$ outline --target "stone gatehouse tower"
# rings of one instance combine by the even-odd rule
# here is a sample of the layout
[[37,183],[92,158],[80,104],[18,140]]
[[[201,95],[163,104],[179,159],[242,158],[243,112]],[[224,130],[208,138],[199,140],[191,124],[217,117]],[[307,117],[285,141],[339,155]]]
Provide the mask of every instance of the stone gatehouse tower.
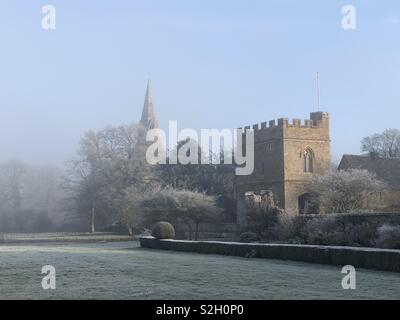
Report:
[[309,118],[302,123],[300,119],[293,119],[291,123],[285,118],[279,119],[277,124],[274,120],[250,127],[243,128],[254,130],[255,141],[254,154],[255,161],[253,174],[248,176],[237,176],[235,185],[237,200],[237,221],[239,225],[246,226],[246,214],[245,201],[246,193],[252,192],[259,194],[265,191],[272,191],[277,205],[292,214],[302,214],[308,198],[307,187],[314,176],[327,173],[330,168],[330,143],[329,114],[324,112],[312,112]]

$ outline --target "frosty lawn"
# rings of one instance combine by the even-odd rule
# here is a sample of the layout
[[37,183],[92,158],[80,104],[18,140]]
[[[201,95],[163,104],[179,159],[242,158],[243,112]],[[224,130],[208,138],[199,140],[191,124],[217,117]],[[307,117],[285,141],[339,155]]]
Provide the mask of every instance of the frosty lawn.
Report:
[[[141,249],[136,242],[120,242],[118,243],[29,245],[17,246],[0,246],[0,299],[7,299],[180,299],[308,299],[339,298],[350,299],[354,298],[369,299],[375,298],[386,299],[400,299],[400,275],[396,273],[357,270],[357,289],[353,291],[346,291],[341,288],[342,275],[339,268],[330,266],[272,260],[193,254]],[[54,265],[57,272],[57,289],[53,291],[44,291],[41,287],[41,268],[45,265]]]

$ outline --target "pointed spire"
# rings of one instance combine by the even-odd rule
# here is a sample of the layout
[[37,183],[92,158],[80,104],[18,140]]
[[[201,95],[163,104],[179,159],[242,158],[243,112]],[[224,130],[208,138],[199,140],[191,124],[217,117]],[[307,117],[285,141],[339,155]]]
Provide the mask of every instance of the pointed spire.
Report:
[[151,89],[151,83],[149,78],[148,80],[145,99],[140,123],[148,130],[158,128],[158,122],[155,115],[152,96]]

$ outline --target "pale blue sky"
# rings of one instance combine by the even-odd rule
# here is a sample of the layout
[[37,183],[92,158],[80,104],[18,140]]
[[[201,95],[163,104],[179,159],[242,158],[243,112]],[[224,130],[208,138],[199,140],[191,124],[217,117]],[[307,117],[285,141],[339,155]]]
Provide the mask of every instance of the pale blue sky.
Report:
[[[362,137],[388,128],[399,127],[400,75],[400,1],[268,0],[203,0],[199,1],[177,0],[103,0],[68,0],[50,1],[2,0],[0,4],[0,160],[15,158],[36,163],[60,164],[75,153],[81,134],[86,130],[138,121],[143,103],[147,73],[151,75],[156,110],[161,126],[166,128],[168,120],[178,120],[180,128],[235,128],[280,117],[306,118],[310,111],[315,111],[315,72],[320,71],[322,108],[331,114],[332,150],[335,161],[344,153],[360,153],[359,141]],[[47,3],[57,8],[57,30],[50,32],[41,29],[41,7]],[[341,27],[341,7],[352,3],[357,9],[357,31],[344,31]]]

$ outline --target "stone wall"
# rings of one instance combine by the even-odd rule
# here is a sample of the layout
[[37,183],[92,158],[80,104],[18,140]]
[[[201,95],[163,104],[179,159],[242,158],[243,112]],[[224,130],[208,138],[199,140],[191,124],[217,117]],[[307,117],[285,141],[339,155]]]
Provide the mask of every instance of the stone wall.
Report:
[[396,225],[400,225],[400,213],[358,213],[356,214],[341,214],[319,215],[307,215],[299,216],[298,219],[318,219],[323,218],[329,216],[336,216],[340,222],[356,224],[361,224],[367,222],[379,225],[388,224]]
[[[198,239],[225,239],[232,240],[237,238],[237,223],[200,223],[198,233]],[[182,239],[193,239],[194,237],[195,226],[193,225],[190,226],[186,224],[179,224],[175,226],[177,238]]]
[[400,210],[400,191],[382,191],[371,195],[366,199],[364,199],[363,204],[364,207],[371,208],[375,209],[376,211],[391,212],[395,212]]
[[[324,218],[328,216],[334,216],[338,217],[339,221],[343,223],[360,224],[367,222],[378,227],[384,224],[400,225],[400,213],[358,213],[359,214],[311,215],[299,215],[294,219],[308,220]],[[239,239],[239,235],[247,230],[241,223],[201,223],[199,227],[198,239],[218,240],[216,239],[234,240]],[[175,226],[177,233],[177,238],[182,239],[190,239],[194,238],[194,233],[195,227],[184,224],[176,225]]]

